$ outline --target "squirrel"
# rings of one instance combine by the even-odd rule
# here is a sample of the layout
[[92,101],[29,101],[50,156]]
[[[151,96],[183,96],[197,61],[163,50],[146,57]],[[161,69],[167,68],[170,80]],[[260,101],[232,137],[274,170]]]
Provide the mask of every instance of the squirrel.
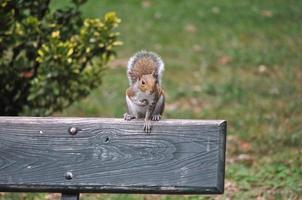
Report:
[[138,52],[131,57],[128,62],[127,70],[127,74],[129,81],[130,87],[126,91],[126,97],[127,111],[124,115],[124,119],[128,121],[137,118],[144,118],[144,126],[143,128],[144,132],[149,133],[151,132],[151,121],[159,121],[161,118],[164,111],[165,103],[165,97],[163,89],[161,87],[161,79],[163,75],[164,68],[164,64],[161,58],[155,53],[143,50]]

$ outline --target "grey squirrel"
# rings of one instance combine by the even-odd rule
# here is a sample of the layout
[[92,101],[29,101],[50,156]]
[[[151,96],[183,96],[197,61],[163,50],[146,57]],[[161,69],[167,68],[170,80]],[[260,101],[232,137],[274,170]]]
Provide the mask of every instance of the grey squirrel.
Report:
[[130,86],[126,91],[126,95],[127,113],[124,114],[124,119],[129,120],[137,118],[144,118],[144,126],[143,128],[146,133],[151,133],[151,121],[157,121],[161,119],[164,110],[165,104],[165,97],[164,92],[161,87],[161,79],[163,74],[164,68],[164,64],[161,58],[155,53],[143,50],[138,52],[128,60],[127,75],[129,80]]

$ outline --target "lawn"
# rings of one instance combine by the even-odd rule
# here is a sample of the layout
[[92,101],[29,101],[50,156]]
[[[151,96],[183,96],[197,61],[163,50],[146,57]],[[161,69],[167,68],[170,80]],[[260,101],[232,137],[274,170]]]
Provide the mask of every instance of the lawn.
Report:
[[[129,57],[135,52],[142,49],[155,51],[164,59],[166,66],[163,83],[167,96],[165,118],[222,119],[228,120],[228,133],[225,195],[218,196],[112,195],[85,194],[80,197],[84,200],[123,199],[131,200],[172,199],[296,199],[302,199],[302,68],[302,1],[298,0],[251,0],[247,1],[211,0],[173,0],[157,1],[145,0],[141,1],[89,0],[83,8],[83,12],[86,17],[102,17],[106,11],[115,11],[122,20],[119,29],[124,46],[117,48],[118,55],[116,59],[109,63],[101,86],[93,91],[90,96],[74,104],[61,113],[56,113],[57,116],[76,116],[119,117],[125,112],[124,93],[128,83],[125,66]],[[0,199],[6,200],[13,199],[59,199],[58,195],[42,194],[0,194]],[[53,7],[63,7],[60,0],[53,1]]]

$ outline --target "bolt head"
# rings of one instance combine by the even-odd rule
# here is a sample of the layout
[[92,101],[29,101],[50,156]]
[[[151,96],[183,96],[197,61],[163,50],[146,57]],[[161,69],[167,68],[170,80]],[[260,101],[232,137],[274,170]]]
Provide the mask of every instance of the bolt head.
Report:
[[74,177],[73,176],[72,172],[69,171],[64,174],[66,175],[64,175],[66,180],[70,180]]
[[76,127],[71,127],[69,128],[69,132],[71,135],[75,135],[77,132],[78,131]]

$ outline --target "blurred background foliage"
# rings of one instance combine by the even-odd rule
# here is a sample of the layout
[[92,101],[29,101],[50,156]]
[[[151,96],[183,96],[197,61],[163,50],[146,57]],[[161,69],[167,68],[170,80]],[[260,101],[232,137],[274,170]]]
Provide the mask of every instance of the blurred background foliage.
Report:
[[[220,196],[121,195],[115,194],[82,194],[81,198],[86,200],[121,199],[150,200],[185,199],[189,200],[208,199],[302,199],[302,193],[302,124],[302,19],[302,0],[248,0],[244,1],[214,0],[164,0],[131,0],[127,1],[109,0],[90,0],[80,8],[84,17],[97,18],[110,11],[116,11],[123,21],[118,28],[124,45],[118,49],[118,58],[108,64],[108,70],[104,71],[103,83],[87,97],[77,102],[62,112],[56,112],[54,116],[75,116],[120,117],[125,111],[124,92],[128,85],[125,66],[129,57],[135,52],[142,49],[154,50],[164,59],[166,66],[163,83],[167,95],[166,118],[220,119],[228,119],[228,131],[225,194]],[[59,194],[5,194],[0,195],[0,199],[59,199]],[[51,5],[52,10],[69,6],[71,2],[55,0]]]
[[67,107],[76,100],[88,95],[91,90],[100,84],[104,65],[115,53],[112,48],[118,44],[117,38],[117,34],[111,30],[118,25],[120,19],[113,13],[107,13],[103,19],[83,19],[79,8],[86,1],[80,0],[73,0],[70,6],[60,9],[49,10],[50,0],[36,0],[26,1],[20,0],[16,1],[8,0],[2,0],[0,6],[1,6],[0,15],[1,20],[0,25],[0,51],[1,55],[0,66],[0,115],[30,115],[39,116],[48,115]]

